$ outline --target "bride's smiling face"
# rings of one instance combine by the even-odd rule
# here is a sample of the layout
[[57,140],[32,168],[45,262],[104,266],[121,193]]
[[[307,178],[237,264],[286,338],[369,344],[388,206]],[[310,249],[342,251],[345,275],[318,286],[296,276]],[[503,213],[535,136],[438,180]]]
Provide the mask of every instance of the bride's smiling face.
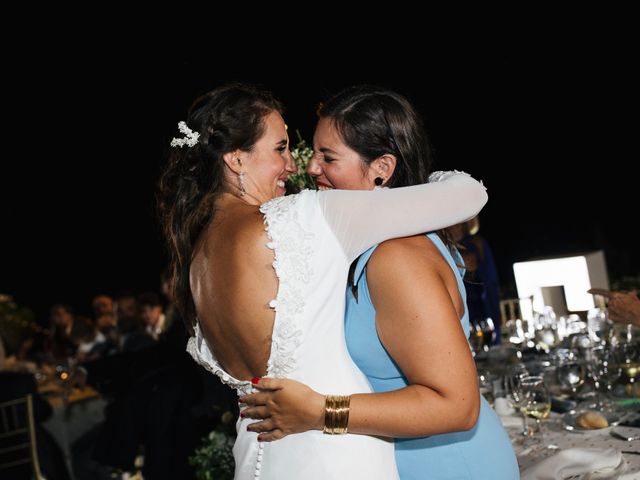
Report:
[[314,154],[307,167],[307,172],[314,178],[319,190],[337,189],[356,190],[369,190],[373,188],[373,180],[376,175],[372,168],[364,162],[358,153],[345,144],[341,136],[335,127],[333,120],[329,117],[321,117],[316,127],[313,142]]
[[264,134],[255,144],[252,150],[241,155],[245,176],[243,181],[247,194],[261,203],[285,194],[285,182],[290,175],[297,172],[297,167],[289,150],[289,140],[284,120],[278,112],[272,112],[264,119],[265,129]]

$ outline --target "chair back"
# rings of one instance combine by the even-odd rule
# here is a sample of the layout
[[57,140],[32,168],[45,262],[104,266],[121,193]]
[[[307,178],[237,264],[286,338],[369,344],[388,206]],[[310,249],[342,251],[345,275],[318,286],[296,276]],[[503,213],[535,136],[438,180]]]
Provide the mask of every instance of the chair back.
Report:
[[0,403],[0,478],[17,478],[18,472],[25,472],[30,470],[35,480],[45,480],[41,472],[38,459],[33,408],[32,395],[27,395],[20,398]]
[[509,299],[504,299],[500,301],[501,323],[503,326],[507,321],[522,318],[522,314],[520,306],[520,299],[516,298]]

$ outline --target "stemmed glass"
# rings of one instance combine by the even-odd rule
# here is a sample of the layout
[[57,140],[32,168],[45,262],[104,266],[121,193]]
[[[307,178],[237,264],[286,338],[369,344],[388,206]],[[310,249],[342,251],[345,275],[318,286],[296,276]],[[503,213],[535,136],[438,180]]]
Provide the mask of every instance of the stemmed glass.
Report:
[[[527,416],[536,419],[536,428],[531,435],[532,439],[537,440],[536,432],[540,432],[540,437],[544,436],[541,427],[541,420],[549,416],[551,408],[551,397],[547,388],[544,383],[543,378],[539,376],[528,376],[521,379],[521,391],[523,399],[521,410]],[[541,438],[540,441],[544,440]]]
[[483,334],[483,347],[486,352],[494,343],[496,339],[495,326],[491,317],[486,317],[485,319],[480,321],[480,327]]
[[[612,354],[614,363],[619,367],[626,377],[629,383],[634,383],[640,374],[640,353],[638,344],[631,342],[623,342],[615,346]],[[608,388],[611,389],[611,388],[608,384]]]
[[596,389],[596,408],[600,410],[606,407],[608,408],[612,405],[606,405],[601,399],[601,395],[599,391],[604,384],[604,389],[608,394],[612,389],[612,384],[622,375],[622,369],[620,363],[620,354],[619,347],[612,348],[612,347],[600,345],[590,349],[589,354],[589,367],[590,373],[594,381],[594,385]]
[[602,344],[606,343],[610,335],[612,327],[612,323],[608,318],[607,310],[602,308],[594,308],[589,310],[587,316],[588,332],[591,339],[595,344]]
[[504,377],[504,386],[508,401],[511,407],[522,414],[523,422],[523,426],[521,434],[524,436],[528,436],[528,430],[525,413],[521,410],[524,405],[524,395],[522,389],[522,380],[529,375],[523,364],[518,364],[513,366],[511,371]]
[[523,321],[519,318],[508,320],[505,324],[505,329],[509,342],[519,348],[523,348],[527,341],[523,325]]
[[545,351],[547,353],[558,344],[560,340],[558,335],[556,315],[551,307],[548,306],[544,308],[544,312],[539,314],[536,319],[535,341],[537,349]]
[[574,349],[556,349],[556,373],[558,382],[564,387],[570,389],[574,397],[576,396],[577,388],[584,383],[586,373],[584,365],[580,359],[579,352]]
[[468,341],[474,357],[481,352],[488,352],[490,347],[495,342],[495,327],[491,318],[487,317],[486,319],[471,323],[471,332]]
[[484,342],[484,336],[481,328],[477,325],[472,323],[470,326],[471,331],[468,341],[472,354],[474,357],[483,350]]
[[68,363],[60,363],[55,366],[55,375],[59,382],[63,384],[67,382],[70,376],[71,369]]

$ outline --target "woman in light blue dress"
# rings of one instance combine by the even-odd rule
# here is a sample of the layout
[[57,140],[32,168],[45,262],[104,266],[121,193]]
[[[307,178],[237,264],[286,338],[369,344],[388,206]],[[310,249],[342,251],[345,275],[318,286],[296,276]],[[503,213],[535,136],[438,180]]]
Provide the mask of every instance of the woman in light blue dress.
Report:
[[[401,479],[480,479],[509,480],[519,478],[517,461],[509,440],[497,416],[479,393],[474,362],[467,342],[469,323],[460,269],[462,260],[444,234],[432,233],[385,242],[362,255],[352,266],[352,282],[347,291],[345,336],[352,358],[367,377],[376,393],[352,395],[348,423],[349,433],[394,437],[397,464]],[[322,107],[314,138],[314,156],[309,168],[320,189],[332,188],[362,190],[377,187],[400,187],[425,182],[429,171],[430,150],[418,116],[406,99],[393,92],[373,87],[355,87],[339,93]],[[243,416],[263,420],[250,426],[265,441],[276,440],[292,433],[323,428],[325,396],[293,380],[263,378],[257,384],[261,392],[239,398],[250,407],[242,411]],[[373,210],[368,221],[376,223],[376,216]],[[406,205],[413,210],[421,205]]]
[[[396,461],[401,479],[518,479],[518,467],[507,435],[498,417],[485,399],[481,395],[479,419],[471,430],[414,438],[395,438]],[[376,392],[387,392],[408,386],[408,381],[381,342],[376,329],[376,311],[372,301],[367,280],[367,265],[377,247],[373,247],[359,257],[355,267],[352,287],[347,289],[346,338],[350,353],[358,366],[366,375]],[[446,246],[438,234],[430,233],[425,236],[432,242],[454,273],[462,300],[466,304],[466,295],[462,278],[464,274],[463,261],[457,250]],[[470,334],[468,313],[465,308],[461,323],[466,335]]]

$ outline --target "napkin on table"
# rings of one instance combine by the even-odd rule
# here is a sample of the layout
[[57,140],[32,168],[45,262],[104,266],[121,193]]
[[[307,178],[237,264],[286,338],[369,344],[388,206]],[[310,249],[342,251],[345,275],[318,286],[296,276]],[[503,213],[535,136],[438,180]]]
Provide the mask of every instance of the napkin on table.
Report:
[[619,465],[622,460],[622,456],[621,451],[614,448],[568,448],[531,466],[521,473],[521,480],[552,480],[565,479],[574,475],[606,473],[615,469]]

